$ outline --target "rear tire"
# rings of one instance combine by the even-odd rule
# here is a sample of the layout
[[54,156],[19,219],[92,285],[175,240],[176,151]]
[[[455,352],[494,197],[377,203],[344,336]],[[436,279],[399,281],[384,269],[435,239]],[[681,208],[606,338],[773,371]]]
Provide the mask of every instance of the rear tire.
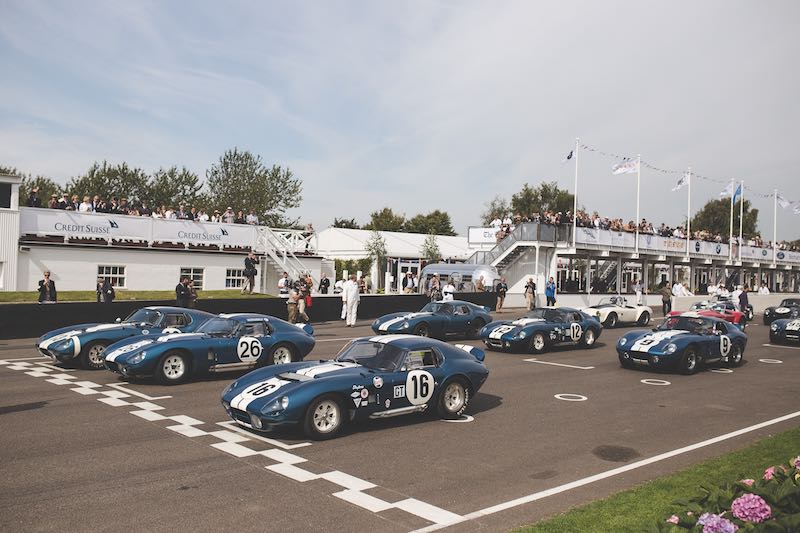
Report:
[[485,325],[482,319],[477,319],[469,328],[467,332],[467,338],[472,339],[477,339],[479,336],[479,332]]
[[184,382],[190,373],[189,363],[185,354],[177,351],[173,351],[166,353],[159,361],[155,373],[156,380],[160,383],[166,385],[175,385]]
[[336,396],[328,394],[319,397],[312,401],[307,410],[304,423],[304,431],[309,438],[316,440],[326,440],[335,437],[341,430],[345,422],[345,410]]
[[618,318],[616,313],[615,312],[611,312],[607,317],[605,323],[604,321],[604,326],[608,328],[612,328],[616,326],[618,322]]
[[694,374],[699,370],[701,359],[694,348],[695,347],[689,347],[685,350],[684,354],[679,363],[681,373],[688,375]]
[[531,347],[531,351],[538,354],[543,353],[546,349],[547,345],[545,335],[541,332],[535,332],[532,336],[530,341]]
[[102,341],[96,341],[90,343],[82,349],[79,356],[81,368],[87,370],[97,370],[105,367],[105,360],[104,353],[108,345]]
[[423,337],[430,337],[431,335],[430,329],[427,323],[421,323],[414,328],[413,333],[415,335]]
[[581,347],[589,349],[595,346],[597,336],[595,331],[591,328],[587,328],[583,335],[581,339]]
[[731,368],[737,367],[741,365],[743,360],[743,354],[740,346],[736,343],[732,343],[731,347],[730,352],[728,356],[727,366]]
[[276,365],[294,362],[295,358],[295,350],[289,345],[284,343],[280,343],[273,346],[268,355],[267,364],[270,365]]
[[470,397],[469,387],[465,385],[461,379],[454,379],[445,383],[443,390],[439,397],[438,408],[438,413],[441,418],[451,420],[460,418],[466,409],[469,403]]
[[651,318],[649,312],[645,311],[640,315],[638,322],[636,323],[640,326],[645,326],[649,324]]

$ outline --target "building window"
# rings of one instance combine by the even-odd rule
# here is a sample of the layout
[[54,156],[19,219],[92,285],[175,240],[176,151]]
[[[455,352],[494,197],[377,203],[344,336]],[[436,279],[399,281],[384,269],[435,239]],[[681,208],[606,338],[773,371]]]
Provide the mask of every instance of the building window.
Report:
[[203,289],[204,277],[204,268],[186,267],[181,267],[180,272],[180,279],[188,278],[192,281],[194,288],[199,290]]
[[97,276],[108,280],[111,284],[113,286],[117,288],[126,288],[126,273],[125,275],[126,267],[124,266],[119,266],[99,265],[97,271]]
[[226,269],[225,288],[230,289],[242,288],[245,282],[245,278],[243,273],[243,269]]

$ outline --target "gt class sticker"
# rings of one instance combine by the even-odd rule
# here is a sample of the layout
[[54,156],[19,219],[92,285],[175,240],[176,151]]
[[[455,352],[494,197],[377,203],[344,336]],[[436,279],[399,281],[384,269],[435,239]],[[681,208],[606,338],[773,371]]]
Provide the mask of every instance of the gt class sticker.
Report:
[[394,388],[393,393],[393,397],[396,399],[405,397],[405,385],[395,385]]
[[433,394],[434,384],[433,376],[428,372],[424,370],[413,370],[408,373],[405,387],[406,397],[412,405],[421,405],[427,403],[431,398]]
[[237,345],[237,355],[242,362],[251,362],[257,360],[261,354],[262,348],[260,341],[254,337],[248,337],[246,336],[239,339]]

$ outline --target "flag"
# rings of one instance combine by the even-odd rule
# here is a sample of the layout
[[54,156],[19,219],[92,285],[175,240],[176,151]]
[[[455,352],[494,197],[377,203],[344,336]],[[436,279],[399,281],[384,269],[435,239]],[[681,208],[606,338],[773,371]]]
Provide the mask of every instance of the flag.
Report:
[[690,176],[688,172],[685,172],[682,177],[678,180],[677,184],[672,189],[673,192],[678,190],[688,185],[689,183]]
[[742,186],[743,185],[739,184],[733,196],[733,200],[732,200],[734,204],[740,199],[741,199],[742,193]]
[[778,205],[783,209],[785,209],[791,206],[791,202],[786,199],[779,193],[778,192],[776,199]]
[[562,163],[565,163],[572,159],[574,151],[571,150],[568,154],[562,161]]
[[720,197],[730,197],[734,192],[734,183],[732,180],[719,194]]
[[612,166],[612,174],[616,175],[628,173],[636,173],[639,169],[639,163],[635,160],[626,159]]

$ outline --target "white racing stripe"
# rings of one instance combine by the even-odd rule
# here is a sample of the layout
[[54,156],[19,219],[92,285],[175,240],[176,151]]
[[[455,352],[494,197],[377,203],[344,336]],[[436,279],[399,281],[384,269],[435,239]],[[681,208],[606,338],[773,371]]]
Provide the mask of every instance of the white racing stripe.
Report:
[[497,327],[492,330],[489,335],[489,338],[496,339],[500,339],[502,336],[504,334],[514,330],[515,326],[509,324],[505,324]]
[[513,325],[520,326],[524,326],[532,323],[543,322],[546,320],[542,318],[522,318],[512,322]]
[[412,313],[391,319],[380,325],[378,329],[381,331],[387,331],[389,327],[397,323],[402,322],[406,320],[420,316],[426,315],[430,315],[430,313]]
[[145,339],[122,347],[114,350],[106,355],[105,358],[108,361],[116,361],[117,358],[122,355],[138,349],[142,347],[153,343],[153,341],[149,339]]
[[630,351],[644,352],[648,352],[663,341],[688,332],[681,330],[667,330],[648,334],[638,339],[631,347]]
[[120,329],[124,328],[122,324],[111,323],[113,324],[100,324],[96,326],[90,327],[85,330],[88,334],[89,333],[100,331]]
[[65,340],[72,336],[82,333],[82,330],[72,330],[52,337],[43,341],[39,345],[39,347],[46,350],[51,344]]
[[294,373],[309,377],[316,377],[316,376],[348,368],[359,367],[359,364],[350,362],[336,362],[332,363],[309,367],[298,370]]
[[375,336],[367,339],[372,342],[376,342],[386,344],[396,340],[407,339],[416,339],[420,338],[414,335],[404,334],[392,334],[394,335],[380,336]]
[[265,395],[271,394],[275,392],[283,386],[290,383],[290,381],[282,380],[273,376],[267,380],[250,385],[235,397],[231,400],[231,407],[237,409],[244,411],[251,402]]
[[176,339],[186,339],[194,337],[201,337],[205,334],[201,333],[172,333],[170,334],[161,336],[157,338],[157,342],[165,342]]

